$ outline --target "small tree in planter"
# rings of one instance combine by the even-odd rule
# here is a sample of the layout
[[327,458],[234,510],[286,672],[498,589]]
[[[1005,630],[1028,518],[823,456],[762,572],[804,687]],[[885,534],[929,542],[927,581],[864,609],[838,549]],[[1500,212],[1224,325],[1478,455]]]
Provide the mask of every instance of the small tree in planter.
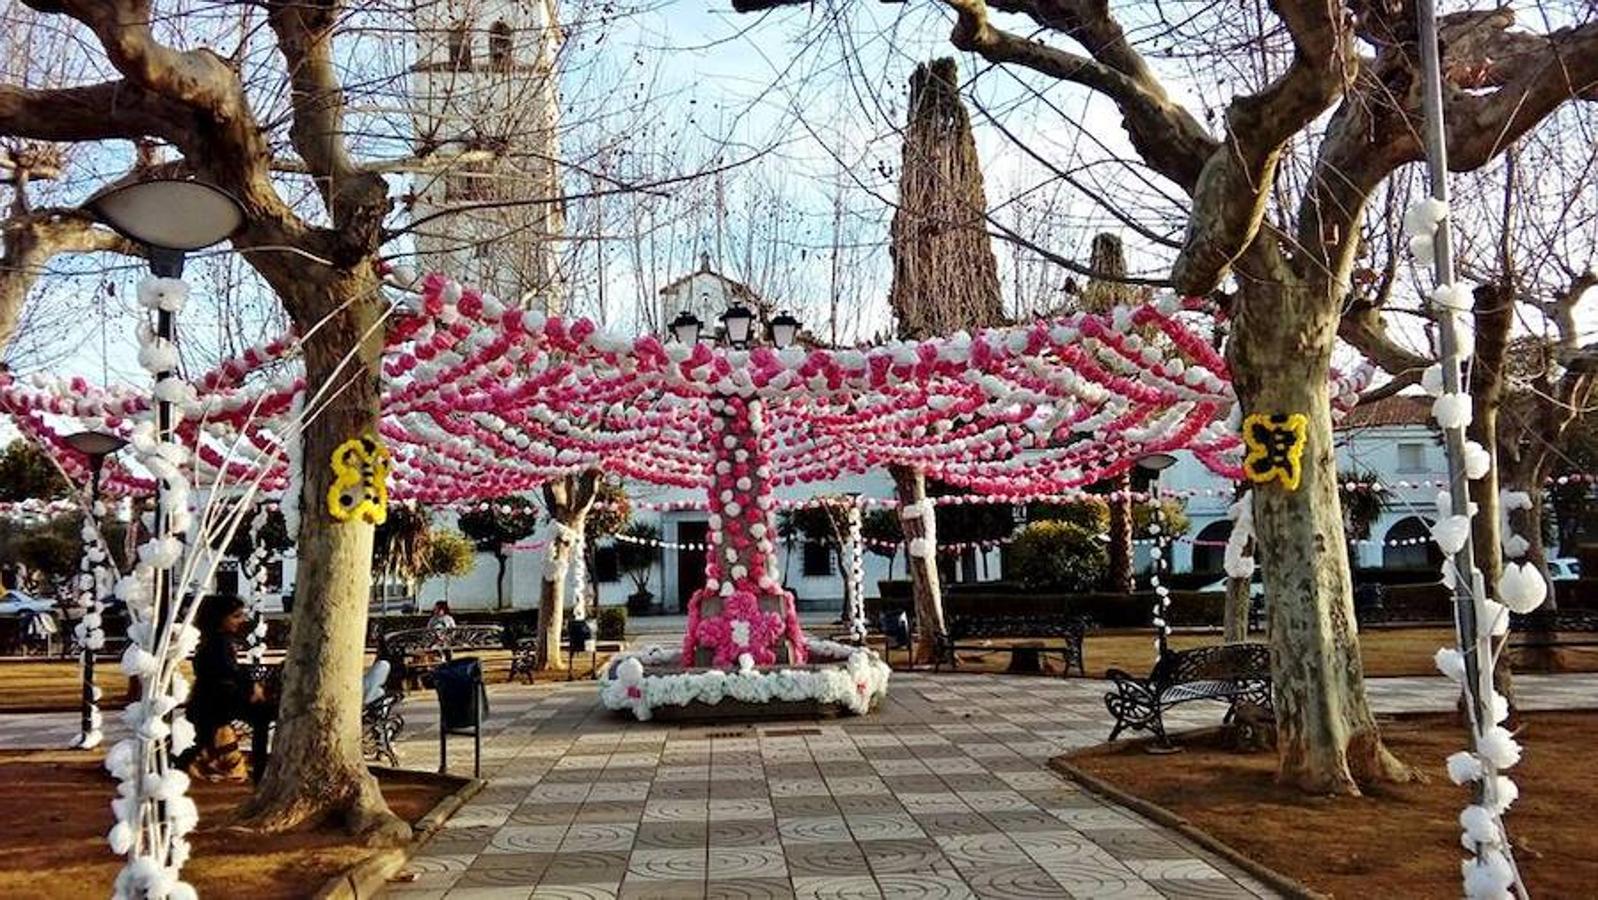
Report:
[[1028,524],[1011,546],[1010,559],[1018,579],[1027,589],[1081,593],[1095,590],[1107,573],[1108,563],[1107,549],[1097,533],[1075,522],[1044,520]]
[[445,579],[445,603],[449,601],[449,579],[463,577],[471,572],[475,565],[475,548],[472,542],[460,532],[451,530],[439,530],[431,533],[423,566],[415,575],[419,582],[441,577]]
[[505,579],[508,557],[505,546],[530,536],[536,529],[539,517],[539,507],[529,498],[507,494],[461,513],[457,523],[461,532],[476,543],[477,550],[494,554],[498,567],[496,582],[496,608],[506,608]]
[[584,556],[583,563],[589,584],[594,588],[588,592],[592,602],[586,613],[589,617],[597,616],[600,604],[597,587],[598,575],[595,562],[597,549],[601,540],[613,537],[626,528],[631,520],[631,510],[630,497],[620,482],[606,478],[599,483],[596,499],[584,522]]
[[635,591],[628,597],[628,612],[634,615],[647,614],[653,606],[654,596],[648,587],[659,555],[659,543],[661,532],[657,525],[634,521],[621,532],[620,536],[626,539],[616,541],[618,567],[635,586]]

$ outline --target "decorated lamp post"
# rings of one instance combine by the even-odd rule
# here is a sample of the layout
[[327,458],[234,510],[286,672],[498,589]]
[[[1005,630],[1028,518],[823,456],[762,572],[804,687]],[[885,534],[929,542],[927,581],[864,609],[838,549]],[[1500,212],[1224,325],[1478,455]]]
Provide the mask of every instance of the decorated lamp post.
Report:
[[[782,587],[775,555],[776,523],[764,403],[748,390],[749,372],[733,370],[717,382],[709,407],[711,470],[708,525],[712,552],[706,563],[706,585],[689,599],[683,658],[685,664],[723,668],[763,666],[805,662],[807,650],[792,594]],[[754,336],[755,316],[746,306],[734,305],[721,317],[724,340],[739,350],[749,347]],[[697,341],[702,323],[685,311],[672,325],[673,334],[685,345]],[[780,329],[773,329],[772,339],[780,351],[797,335],[797,321],[783,315]]]
[[85,431],[67,435],[66,443],[85,456],[91,472],[89,513],[86,517],[82,536],[85,544],[79,579],[79,589],[81,616],[75,628],[75,636],[81,649],[82,671],[81,728],[72,746],[82,749],[90,749],[99,745],[102,739],[100,713],[98,708],[99,690],[95,684],[95,659],[105,640],[103,629],[103,602],[111,587],[109,573],[112,564],[101,531],[105,510],[101,501],[101,478],[105,458],[126,446],[127,442],[118,436],[98,431]]
[[122,782],[113,808],[117,821],[108,838],[113,849],[130,860],[115,882],[116,897],[194,897],[194,889],[180,880],[190,850],[186,835],[197,825],[197,807],[187,795],[188,776],[170,764],[169,753],[182,753],[195,739],[187,720],[175,714],[189,690],[177,668],[197,644],[198,632],[178,615],[182,598],[178,581],[186,575],[184,533],[190,528],[188,449],[175,441],[179,403],[193,398],[194,388],[178,376],[174,318],[187,300],[188,288],[181,278],[186,253],[223,241],[244,223],[244,208],[225,191],[199,182],[169,178],[117,185],[92,197],[86,205],[96,217],[144,248],[153,275],[138,286],[139,303],[155,312],[156,328],[141,330],[139,362],[154,378],[154,422],[141,422],[133,431],[133,443],[142,464],[156,478],[155,505],[149,542],[140,547],[134,573],[119,583],[117,591],[129,609],[129,647],[122,659],[123,672],[139,678],[140,698],[123,712],[134,734],[107,753],[107,768]]
[[1169,589],[1162,576],[1169,568],[1164,552],[1167,541],[1165,533],[1163,509],[1160,488],[1161,473],[1176,462],[1176,457],[1166,453],[1153,453],[1141,457],[1137,462],[1137,466],[1152,474],[1150,491],[1151,513],[1150,531],[1153,541],[1151,548],[1151,585],[1156,595],[1156,599],[1152,612],[1152,619],[1156,632],[1157,657],[1163,658],[1169,651],[1168,641],[1171,630],[1168,621],[1170,600]]

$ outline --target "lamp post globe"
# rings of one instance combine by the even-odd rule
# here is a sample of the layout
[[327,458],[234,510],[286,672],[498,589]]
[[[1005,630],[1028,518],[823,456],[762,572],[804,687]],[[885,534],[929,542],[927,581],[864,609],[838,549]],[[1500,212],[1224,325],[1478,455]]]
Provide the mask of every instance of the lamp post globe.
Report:
[[127,441],[115,435],[98,431],[82,431],[67,436],[63,439],[69,446],[88,457],[92,466],[97,465],[107,456],[126,446]]
[[735,304],[724,312],[721,319],[728,341],[735,347],[741,348],[747,346],[752,335],[755,318],[754,313],[742,304]]
[[173,178],[156,178],[114,185],[94,194],[84,205],[91,214],[114,230],[150,250],[152,271],[166,278],[180,275],[184,254],[216,244],[236,233],[245,222],[245,211],[241,203],[225,190],[202,181]]
[[1157,452],[1144,455],[1137,460],[1137,466],[1151,472],[1158,473],[1174,465],[1177,461],[1176,457],[1167,453]]
[[703,323],[701,320],[691,312],[684,309],[672,322],[669,327],[678,342],[688,345],[698,342]]
[[796,339],[801,326],[800,321],[785,311],[773,318],[769,324],[769,331],[772,343],[778,349],[785,349],[793,344]]

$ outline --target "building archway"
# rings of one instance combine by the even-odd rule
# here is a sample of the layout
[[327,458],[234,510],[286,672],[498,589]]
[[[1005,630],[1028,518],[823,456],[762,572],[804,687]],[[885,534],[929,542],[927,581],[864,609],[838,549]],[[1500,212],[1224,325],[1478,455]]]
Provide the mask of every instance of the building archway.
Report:
[[1213,522],[1206,526],[1195,536],[1192,551],[1190,571],[1195,574],[1213,574],[1219,577],[1224,574],[1225,544],[1232,533],[1233,523],[1228,519],[1221,519]]
[[1390,527],[1383,537],[1382,566],[1388,569],[1440,569],[1443,562],[1442,553],[1431,538],[1430,523],[1418,516],[1410,516],[1399,520]]

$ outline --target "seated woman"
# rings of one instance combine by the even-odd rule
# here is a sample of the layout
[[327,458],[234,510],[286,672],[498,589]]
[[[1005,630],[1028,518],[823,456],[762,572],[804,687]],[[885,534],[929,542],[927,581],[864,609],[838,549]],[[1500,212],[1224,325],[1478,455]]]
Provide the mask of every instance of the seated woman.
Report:
[[447,601],[438,601],[435,605],[426,627],[433,630],[454,629],[457,625]]
[[[205,597],[196,615],[196,625],[202,636],[192,661],[194,681],[185,712],[196,729],[196,746],[182,761],[192,777],[213,781],[243,781],[249,775],[233,724],[236,720],[248,722],[255,733],[252,753],[264,757],[266,732],[275,713],[263,684],[253,680],[237,658],[237,641],[250,624],[243,600],[232,595],[213,595]],[[265,759],[259,758],[253,761],[258,772]]]

